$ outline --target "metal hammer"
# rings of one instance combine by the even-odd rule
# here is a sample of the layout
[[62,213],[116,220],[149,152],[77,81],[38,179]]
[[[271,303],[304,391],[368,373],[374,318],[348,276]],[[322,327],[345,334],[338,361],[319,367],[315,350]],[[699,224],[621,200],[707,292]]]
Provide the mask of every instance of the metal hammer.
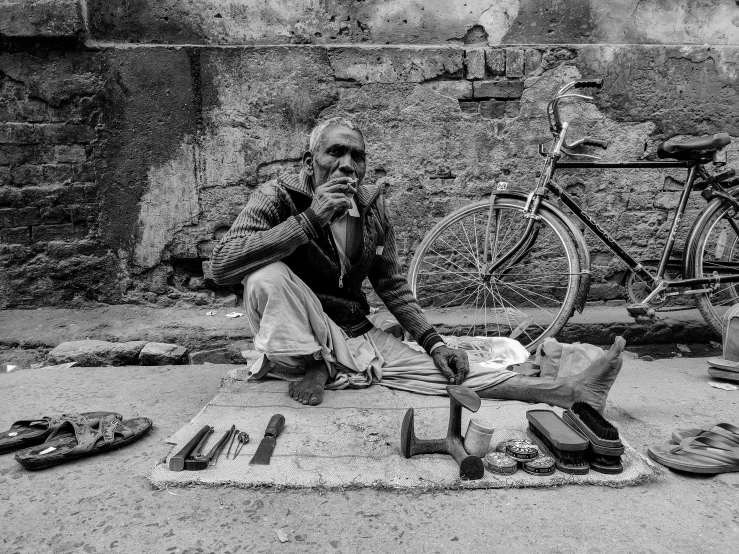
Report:
[[484,473],[483,461],[480,457],[469,455],[464,448],[461,433],[461,416],[463,407],[473,412],[477,412],[481,404],[481,399],[475,392],[465,386],[457,385],[448,385],[446,389],[450,398],[450,415],[447,436],[442,439],[429,440],[416,438],[414,431],[414,409],[410,408],[406,413],[401,427],[401,448],[403,455],[407,458],[420,454],[426,454],[439,453],[451,455],[460,466],[460,480],[474,480],[482,478]]

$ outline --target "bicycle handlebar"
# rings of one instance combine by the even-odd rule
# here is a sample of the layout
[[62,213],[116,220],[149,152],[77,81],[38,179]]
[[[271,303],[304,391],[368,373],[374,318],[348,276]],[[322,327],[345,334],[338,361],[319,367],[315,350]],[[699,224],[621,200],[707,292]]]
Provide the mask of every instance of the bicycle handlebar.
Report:
[[583,141],[584,146],[585,145],[586,145],[598,147],[603,149],[607,149],[608,146],[608,142],[604,140],[598,139],[588,138]]
[[[559,102],[566,98],[576,98],[588,100],[592,100],[592,97],[582,95],[568,92],[574,88],[602,88],[603,84],[603,79],[590,79],[586,80],[571,81],[560,89],[554,99],[550,101],[547,107],[547,113],[551,129],[555,133],[559,133],[562,129],[562,122],[560,118],[558,107]],[[569,145],[563,145],[568,148],[581,144],[593,146],[605,149],[608,145],[607,141],[587,137]]]

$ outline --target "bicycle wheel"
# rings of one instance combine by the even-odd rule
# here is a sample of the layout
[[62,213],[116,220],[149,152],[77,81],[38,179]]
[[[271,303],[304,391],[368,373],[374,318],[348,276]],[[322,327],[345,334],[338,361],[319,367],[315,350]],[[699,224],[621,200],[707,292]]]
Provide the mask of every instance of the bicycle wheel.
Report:
[[486,264],[507,252],[522,236],[528,220],[523,217],[524,201],[516,198],[498,197],[491,217],[489,201],[475,203],[453,212],[437,224],[425,237],[414,256],[409,271],[409,284],[425,314],[441,334],[461,336],[513,336],[531,351],[547,337],[555,334],[563,327],[573,312],[579,281],[580,264],[575,244],[566,227],[557,216],[546,210],[540,210],[535,239],[519,257],[486,280],[485,271]]
[[[729,207],[720,203],[706,220],[697,236],[693,264],[693,277],[707,277],[717,273],[719,276],[739,273],[739,238],[727,215]],[[728,309],[739,301],[739,291],[737,283],[720,283],[709,293],[704,293],[696,296],[697,307],[706,321],[718,335],[722,336],[722,322],[724,315]]]

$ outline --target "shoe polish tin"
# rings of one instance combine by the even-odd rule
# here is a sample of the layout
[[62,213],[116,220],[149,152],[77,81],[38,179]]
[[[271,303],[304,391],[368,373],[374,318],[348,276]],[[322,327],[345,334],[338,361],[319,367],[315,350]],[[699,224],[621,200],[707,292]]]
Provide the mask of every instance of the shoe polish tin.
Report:
[[504,453],[518,461],[523,462],[535,459],[540,455],[538,447],[528,440],[520,440],[518,439],[506,441],[498,446],[498,450]]
[[523,463],[523,468],[526,473],[543,476],[554,474],[555,470],[555,460],[550,456],[540,456],[537,458]]
[[507,475],[515,473],[518,468],[518,462],[508,455],[501,452],[489,452],[483,459],[483,463],[486,469],[492,473]]

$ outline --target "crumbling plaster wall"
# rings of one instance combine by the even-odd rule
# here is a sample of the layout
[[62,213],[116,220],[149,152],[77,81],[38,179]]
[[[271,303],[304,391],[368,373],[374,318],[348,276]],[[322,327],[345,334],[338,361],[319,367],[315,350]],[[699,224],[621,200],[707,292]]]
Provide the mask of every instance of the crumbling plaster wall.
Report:
[[[608,159],[632,159],[665,138],[726,131],[739,137],[737,74],[739,55],[739,7],[735,1],[469,0],[452,9],[442,0],[416,1],[194,0],[34,0],[25,20],[16,0],[3,0],[0,9],[0,57],[0,306],[54,305],[84,300],[144,302],[157,305],[206,304],[221,294],[207,278],[207,259],[214,245],[230,225],[256,185],[298,165],[308,131],[318,119],[347,113],[363,124],[368,146],[368,181],[384,184],[402,253],[407,259],[433,224],[456,207],[487,196],[496,181],[504,180],[517,190],[529,190],[542,163],[535,146],[549,139],[545,103],[564,82],[581,77],[603,77],[606,82],[595,103],[568,109],[576,131],[609,139]],[[561,173],[559,180],[620,239],[645,259],[656,257],[677,203],[679,172],[640,170]],[[605,301],[623,297],[624,268],[591,237],[596,268],[591,300]],[[690,203],[693,211],[701,206],[699,197]]]

